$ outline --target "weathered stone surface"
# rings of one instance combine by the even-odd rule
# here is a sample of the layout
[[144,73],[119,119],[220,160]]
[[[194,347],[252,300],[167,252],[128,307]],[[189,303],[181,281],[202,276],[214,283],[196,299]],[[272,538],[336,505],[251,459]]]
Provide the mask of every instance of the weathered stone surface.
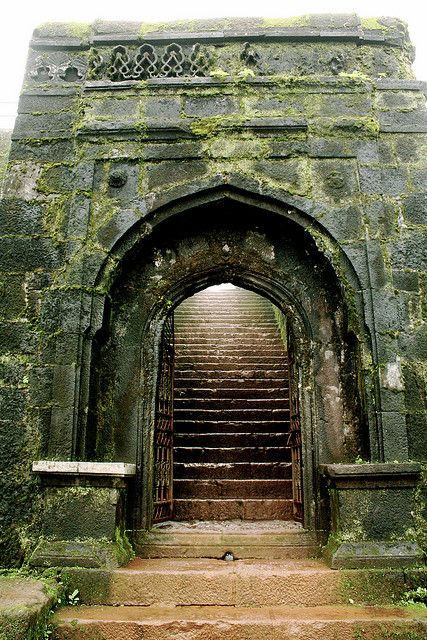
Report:
[[124,607],[87,608],[81,618],[71,609],[64,609],[55,618],[57,625],[56,640],[76,640],[82,637],[88,640],[95,634],[100,635],[100,640],[114,640],[119,632],[124,637],[155,637],[159,640],[165,640],[172,634],[181,634],[183,629],[190,630],[196,639],[215,640],[219,635],[226,640],[239,640],[245,636],[254,638],[287,636],[307,640],[313,639],[313,629],[321,629],[323,640],[333,640],[338,637],[344,640],[351,640],[362,628],[366,637],[373,640],[384,632],[400,634],[410,633],[422,638],[426,627],[425,616],[414,614],[409,610],[381,608],[375,610],[371,607],[363,608],[347,606],[337,611],[336,607],[270,607],[267,612],[262,608],[232,607],[181,607],[178,613],[169,607]]
[[0,199],[3,194],[3,183],[6,170],[8,157],[11,143],[11,131],[2,129],[0,129]]
[[35,238],[25,237],[5,237],[0,239],[0,251],[2,255],[2,267],[4,271],[13,272],[26,272],[42,268],[51,269],[58,265],[58,253],[49,239],[36,237]]
[[40,637],[47,631],[47,626],[50,610],[58,598],[60,590],[53,580],[49,582],[26,577],[2,576],[0,580],[0,634],[3,640],[25,640]]
[[411,223],[418,224],[427,224],[427,193],[412,193],[406,198],[404,202],[406,219]]
[[[139,526],[150,520],[153,433],[156,369],[163,322],[172,308],[201,288],[227,280],[261,294],[278,304],[287,317],[301,377],[304,478],[307,528],[331,529],[312,460],[328,463],[368,459],[405,460],[425,456],[425,363],[427,358],[424,319],[426,306],[425,223],[427,181],[424,161],[427,151],[425,85],[412,80],[411,50],[405,25],[396,19],[361,19],[354,15],[324,15],[285,19],[238,19],[157,24],[98,22],[94,25],[43,25],[33,35],[5,186],[7,198],[0,202],[0,365],[5,433],[1,441],[1,462],[12,467],[7,479],[2,475],[0,519],[5,562],[20,562],[28,534],[37,538],[36,512],[41,493],[29,471],[32,460],[53,458],[138,463],[137,503],[131,505]],[[96,487],[79,497],[67,486],[64,502],[50,504],[51,530],[66,546],[40,552],[41,563],[79,557],[81,562],[102,562],[103,551],[67,547],[66,535],[77,539],[79,528],[91,536],[112,535],[114,517],[122,528],[123,518],[105,496],[96,503]],[[379,531],[376,518],[360,517],[358,538],[401,535],[409,498],[386,489],[378,507],[389,528]],[[349,490],[346,518],[350,524],[362,495]],[[256,504],[245,517],[257,516]]]

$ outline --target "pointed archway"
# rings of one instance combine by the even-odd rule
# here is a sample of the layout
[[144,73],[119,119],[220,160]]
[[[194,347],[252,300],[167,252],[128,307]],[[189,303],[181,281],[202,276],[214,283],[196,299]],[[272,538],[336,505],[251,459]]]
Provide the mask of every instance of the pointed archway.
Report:
[[360,322],[330,263],[306,231],[294,222],[263,211],[259,208],[226,200],[201,207],[194,208],[162,223],[146,238],[137,243],[122,259],[120,273],[111,289],[111,305],[104,319],[103,343],[93,367],[90,416],[92,434],[88,439],[94,449],[86,454],[99,459],[108,455],[137,462],[138,480],[135,489],[131,526],[138,532],[151,527],[153,507],[156,393],[159,367],[159,352],[163,327],[171,312],[185,299],[211,285],[228,282],[259,294],[271,301],[285,314],[292,339],[296,402],[299,406],[304,464],[304,501],[306,505],[305,524],[312,529],[326,529],[317,474],[318,463],[351,460],[358,454],[364,455],[369,447],[360,376],[358,336],[363,336]]

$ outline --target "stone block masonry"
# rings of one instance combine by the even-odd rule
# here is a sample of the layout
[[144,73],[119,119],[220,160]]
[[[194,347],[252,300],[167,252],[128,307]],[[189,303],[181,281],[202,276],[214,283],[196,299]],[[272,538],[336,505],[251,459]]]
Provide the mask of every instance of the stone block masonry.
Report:
[[[279,20],[231,19],[160,24],[97,22],[92,25],[46,24],[34,30],[0,207],[0,461],[0,563],[18,565],[37,544],[45,525],[39,515],[49,495],[30,465],[37,460],[110,462],[136,464],[136,484],[130,489],[120,488],[120,509],[108,503],[106,486],[82,487],[89,493],[104,492],[103,505],[109,514],[105,531],[86,535],[89,541],[104,534],[113,543],[116,534],[148,527],[152,484],[152,412],[158,342],[165,316],[186,297],[212,284],[228,280],[268,297],[282,309],[293,331],[299,383],[308,530],[331,532],[331,523],[325,520],[329,498],[318,466],[368,461],[381,463],[427,461],[425,316],[427,279],[425,262],[427,146],[426,84],[415,80],[411,68],[413,52],[404,23],[394,18],[362,19],[354,15],[323,15]],[[427,547],[421,486],[407,526],[397,537]]]

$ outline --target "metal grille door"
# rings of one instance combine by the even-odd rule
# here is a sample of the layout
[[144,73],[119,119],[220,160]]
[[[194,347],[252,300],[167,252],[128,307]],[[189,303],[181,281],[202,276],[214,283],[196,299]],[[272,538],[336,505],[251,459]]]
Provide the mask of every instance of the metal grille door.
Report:
[[290,431],[287,444],[291,446],[292,464],[292,479],[293,501],[293,516],[295,521],[299,522],[303,522],[303,493],[302,470],[302,444],[301,425],[298,394],[298,372],[295,365],[294,350],[292,344],[292,340],[288,338],[289,371],[290,375],[289,385],[290,411]]
[[160,351],[159,376],[157,393],[154,440],[154,453],[155,457],[154,470],[154,506],[153,521],[158,522],[173,518],[173,397],[174,349],[174,337],[173,314],[166,321],[164,326]]

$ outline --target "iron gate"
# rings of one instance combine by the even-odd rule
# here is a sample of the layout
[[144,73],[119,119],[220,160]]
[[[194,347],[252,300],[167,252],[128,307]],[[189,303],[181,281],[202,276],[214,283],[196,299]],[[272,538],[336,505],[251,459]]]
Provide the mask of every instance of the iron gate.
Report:
[[154,503],[153,522],[157,522],[172,519],[173,515],[173,397],[174,357],[175,353],[174,346],[174,328],[173,313],[165,321],[160,348],[159,376],[157,392],[155,418],[154,441]]
[[288,337],[289,378],[290,423],[290,431],[287,445],[291,447],[292,465],[293,514],[294,520],[303,523],[303,492],[302,469],[302,445],[301,424],[299,407],[298,386],[299,377],[295,361],[294,349],[292,345],[292,340]]

